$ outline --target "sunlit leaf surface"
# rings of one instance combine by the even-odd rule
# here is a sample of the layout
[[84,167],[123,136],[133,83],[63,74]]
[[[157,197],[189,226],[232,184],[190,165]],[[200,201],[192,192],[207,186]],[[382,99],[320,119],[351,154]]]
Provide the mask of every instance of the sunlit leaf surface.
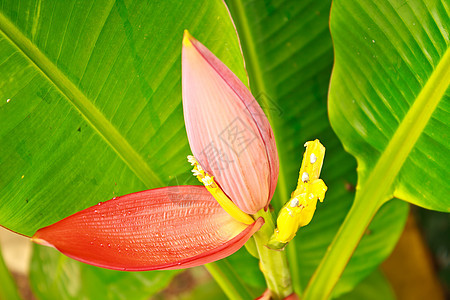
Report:
[[190,172],[186,157],[190,152],[185,134],[181,103],[181,42],[183,30],[187,28],[244,80],[242,60],[236,36],[226,10],[221,3],[194,1],[182,5],[168,2],[158,3],[98,1],[87,3],[43,1],[37,3],[31,1],[4,1],[0,15],[0,100],[0,153],[1,178],[0,183],[0,224],[18,232],[29,235],[38,229],[86,207],[119,195],[155,187],[176,183],[175,176]]
[[450,187],[448,183],[450,164],[448,157],[450,153],[450,140],[448,135],[450,124],[449,112],[450,98],[450,52],[449,48],[450,8],[448,1],[415,1],[411,2],[385,1],[336,1],[331,16],[331,29],[335,46],[336,60],[330,88],[330,117],[333,127],[347,148],[358,160],[359,189],[363,192],[369,189],[368,185],[389,185],[388,194],[430,209],[450,212]]

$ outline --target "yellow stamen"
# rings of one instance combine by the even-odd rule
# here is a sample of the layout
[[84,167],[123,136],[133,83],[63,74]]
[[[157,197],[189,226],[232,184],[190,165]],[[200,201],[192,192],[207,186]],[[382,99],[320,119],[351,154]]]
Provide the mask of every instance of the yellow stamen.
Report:
[[277,219],[277,228],[268,245],[278,248],[282,248],[287,243],[294,238],[299,227],[309,224],[312,218],[316,208],[317,200],[323,201],[327,187],[323,181],[319,177],[324,159],[325,149],[318,139],[314,141],[310,141],[305,144],[306,150],[303,157],[302,165],[300,169],[298,184],[296,190],[292,193],[291,198],[281,209]]
[[207,189],[217,201],[226,212],[232,216],[236,220],[245,224],[252,224],[255,222],[254,219],[244,212],[231,201],[228,197],[217,184],[214,180],[214,177],[205,172],[202,168],[197,161],[194,156],[187,156],[188,160],[193,166],[193,175],[196,176],[199,181],[204,184]]

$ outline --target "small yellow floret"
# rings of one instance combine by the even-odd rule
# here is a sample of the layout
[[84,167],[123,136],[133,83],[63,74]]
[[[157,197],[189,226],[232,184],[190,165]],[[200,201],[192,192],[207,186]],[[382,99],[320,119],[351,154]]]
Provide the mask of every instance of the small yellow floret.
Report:
[[296,190],[292,193],[291,198],[281,209],[277,219],[277,228],[272,239],[283,244],[287,243],[294,238],[299,227],[307,225],[311,220],[316,209],[317,200],[323,201],[327,187],[323,181],[319,177],[324,159],[325,149],[318,139],[314,141],[310,141],[305,144],[306,150],[304,154],[301,168],[300,168],[298,184]]
[[193,165],[193,175],[196,176],[199,181],[204,184],[206,188],[212,195],[226,212],[231,215],[234,219],[245,224],[252,224],[255,222],[253,218],[244,212],[231,201],[228,197],[217,184],[214,180],[214,177],[205,172],[202,168],[197,161],[194,156],[191,155],[187,157],[189,162]]

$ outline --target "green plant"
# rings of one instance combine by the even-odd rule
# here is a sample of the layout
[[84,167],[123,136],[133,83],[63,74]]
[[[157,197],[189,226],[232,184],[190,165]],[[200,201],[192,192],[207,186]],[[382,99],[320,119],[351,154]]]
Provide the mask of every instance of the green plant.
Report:
[[[187,29],[203,43],[245,83],[249,81],[249,87],[268,117],[275,135],[280,161],[280,174],[272,205],[276,214],[287,201],[296,184],[305,141],[319,138],[327,149],[322,176],[328,187],[327,195],[310,224],[301,229],[285,249],[295,292],[307,299],[335,297],[352,290],[382,262],[393,248],[404,225],[408,205],[400,199],[434,210],[449,211],[448,159],[449,47],[449,8],[446,1],[334,1],[330,17],[330,2],[302,1],[226,1],[240,40],[245,61],[245,69],[236,33],[226,8],[221,1],[148,2],[130,1],[61,2],[53,1],[4,1],[0,8],[0,225],[29,237],[39,229],[85,208],[116,196],[167,185],[197,184],[184,158],[190,153],[185,132],[181,103],[181,42],[183,30]],[[124,273],[95,268],[61,257],[57,253],[37,246],[32,261],[32,285],[39,298],[126,298],[128,292],[134,298],[145,298],[166,285],[175,272]],[[248,286],[260,291],[263,287],[256,260],[241,250],[236,255],[207,267],[230,297],[249,298]],[[50,286],[39,282],[42,273],[55,276]],[[159,282],[154,289],[142,289],[151,281]],[[247,264],[246,270],[236,267],[237,262]],[[93,288],[109,292],[94,295]],[[68,284],[68,275],[79,279]],[[330,252],[325,252],[334,238]]]

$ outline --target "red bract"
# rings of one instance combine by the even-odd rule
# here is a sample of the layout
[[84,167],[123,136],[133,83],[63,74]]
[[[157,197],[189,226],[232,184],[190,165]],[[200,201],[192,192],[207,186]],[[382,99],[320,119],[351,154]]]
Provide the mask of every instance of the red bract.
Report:
[[262,218],[249,226],[235,220],[225,212],[205,188],[201,186],[180,186],[161,188],[130,194],[107,201],[81,211],[50,226],[38,230],[33,237],[34,242],[51,245],[66,255],[80,261],[105,268],[132,271],[166,269],[176,269],[196,266],[223,258],[237,251],[263,223]]
[[[196,176],[208,186],[178,186],[155,189],[122,196],[86,209],[45,228],[38,230],[32,238],[35,242],[54,247],[68,256],[80,261],[105,268],[124,270],[146,270],[186,268],[208,263],[225,257],[237,251],[265,223],[262,218],[254,220],[245,213],[253,214],[267,207],[274,192],[278,176],[278,158],[273,134],[268,121],[255,99],[237,77],[206,48],[186,32],[184,37],[182,61],[183,73],[183,104],[186,128],[192,151],[197,158],[190,158]],[[244,133],[242,137],[235,134]]]

